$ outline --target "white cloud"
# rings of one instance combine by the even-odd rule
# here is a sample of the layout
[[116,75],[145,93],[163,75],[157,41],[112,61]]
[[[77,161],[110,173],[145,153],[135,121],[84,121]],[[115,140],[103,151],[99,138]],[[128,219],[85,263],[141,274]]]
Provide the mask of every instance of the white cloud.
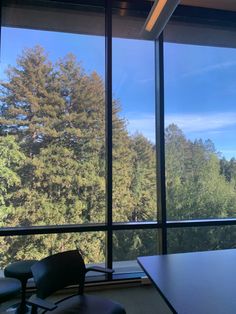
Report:
[[225,157],[228,161],[229,160],[232,158],[236,158],[236,150],[230,150],[220,149],[220,153],[221,157]]
[[174,123],[180,127],[183,131],[185,133],[198,132],[211,131],[215,133],[220,131],[220,129],[230,126],[236,125],[236,112],[226,112],[221,113],[217,113],[195,114],[171,114],[166,116],[165,121],[166,126],[172,123]]
[[134,134],[138,132],[141,133],[150,140],[150,141],[155,142],[155,116],[150,114],[150,115],[145,114],[143,115],[135,116],[131,114],[128,115],[127,124],[127,128],[130,134]]
[[229,68],[233,66],[236,66],[236,61],[227,61],[229,62],[224,62],[218,63],[211,65],[203,67],[199,69],[188,72],[182,75],[183,78],[187,78],[191,76],[195,76],[204,74],[215,71],[219,70],[223,70]]
[[152,82],[154,82],[154,77],[149,77],[151,78],[144,78],[136,80],[138,81],[138,83],[142,84],[146,84]]
[[[172,123],[176,124],[186,135],[191,133],[198,132],[208,132],[208,135],[213,134],[221,133],[225,127],[232,126],[236,125],[236,112],[228,112],[224,113],[188,114],[172,114],[166,115],[165,120],[165,127]],[[146,136],[150,141],[155,142],[155,116],[150,114],[136,115],[129,113],[127,116],[127,128],[130,134],[135,134],[133,133],[139,132]]]

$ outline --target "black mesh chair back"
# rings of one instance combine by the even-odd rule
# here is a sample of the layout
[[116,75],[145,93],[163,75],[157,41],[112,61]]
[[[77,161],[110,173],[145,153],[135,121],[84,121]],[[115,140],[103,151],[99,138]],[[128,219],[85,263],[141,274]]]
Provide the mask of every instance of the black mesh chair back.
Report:
[[78,250],[73,250],[56,254],[45,258],[40,261],[35,263],[32,267],[32,271],[34,278],[37,290],[37,297],[44,299],[46,298],[55,292],[67,286],[74,285],[79,285],[79,294],[83,294],[84,281],[85,277],[86,268],[82,257]]
[[[31,296],[28,300],[28,304],[32,306],[31,314],[38,313],[38,308],[46,310],[42,313],[63,314],[69,313],[92,314],[126,314],[125,310],[122,305],[108,299],[90,295],[84,294],[85,274],[90,271],[96,271],[102,273],[112,273],[113,270],[97,266],[86,268],[82,257],[78,250],[73,250],[56,254],[43,259],[41,261],[37,262],[31,267],[37,290],[36,295]],[[78,294],[67,296],[54,303],[46,299],[55,292],[71,285],[78,285]]]

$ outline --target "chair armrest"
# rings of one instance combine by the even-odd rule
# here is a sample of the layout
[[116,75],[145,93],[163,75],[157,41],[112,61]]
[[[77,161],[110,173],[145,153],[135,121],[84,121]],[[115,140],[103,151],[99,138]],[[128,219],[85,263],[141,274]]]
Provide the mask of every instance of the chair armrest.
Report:
[[27,300],[27,304],[32,305],[34,305],[43,309],[51,311],[55,309],[58,306],[52,302],[45,300],[40,298],[35,295],[33,295]]
[[93,267],[86,268],[86,273],[90,271],[95,271],[97,272],[110,274],[114,272],[114,270],[109,268],[106,268],[97,266],[93,266]]

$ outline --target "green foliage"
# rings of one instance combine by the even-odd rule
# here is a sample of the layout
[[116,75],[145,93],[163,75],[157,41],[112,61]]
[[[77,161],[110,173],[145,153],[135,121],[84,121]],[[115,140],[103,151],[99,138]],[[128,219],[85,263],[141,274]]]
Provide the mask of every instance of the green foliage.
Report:
[[[228,218],[235,217],[236,209],[236,197],[235,184],[229,181],[228,169],[227,167],[230,162],[220,160],[211,141],[196,140],[193,142],[187,140],[181,130],[175,125],[170,125],[166,131],[166,177],[167,211],[169,220],[178,220],[220,218]],[[231,234],[225,237],[225,227],[220,228],[185,228],[170,230],[168,240],[170,252],[175,252],[225,248],[230,248],[234,246],[233,230],[230,230]]]
[[170,220],[211,218],[230,217],[235,209],[236,194],[232,185],[227,182],[227,178],[223,175],[220,166],[220,161],[212,143],[208,139],[205,143],[200,140],[196,140],[193,142],[188,141],[177,126],[172,125],[167,128],[166,139],[166,175],[167,197],[167,207]]
[[7,136],[5,137],[0,137],[0,217],[1,225],[4,226],[3,222],[6,216],[10,214],[13,209],[14,198],[16,189],[21,187],[21,179],[19,173],[20,168],[23,163],[25,159],[24,154],[20,152],[20,149],[13,136]]
[[156,192],[156,167],[155,152],[153,144],[148,141],[142,134],[136,134],[132,139],[132,150],[134,151],[133,164],[133,173],[131,185],[131,189],[134,202],[134,209],[130,218],[130,220],[139,221],[150,221],[156,219],[156,205],[157,201]]

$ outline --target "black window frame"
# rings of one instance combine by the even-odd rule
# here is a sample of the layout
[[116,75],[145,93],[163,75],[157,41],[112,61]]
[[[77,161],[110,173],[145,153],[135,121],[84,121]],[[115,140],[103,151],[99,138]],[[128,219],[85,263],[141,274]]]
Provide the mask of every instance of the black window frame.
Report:
[[[168,254],[168,242],[167,231],[171,228],[175,228],[221,226],[236,225],[236,218],[226,219],[208,219],[173,221],[168,221],[166,213],[165,169],[165,148],[164,125],[164,107],[165,103],[164,96],[164,72],[163,33],[155,42],[155,73],[156,87],[155,94],[156,104],[155,117],[156,129],[157,183],[158,202],[156,208],[159,215],[159,220],[150,222],[135,222],[113,223],[112,218],[112,16],[114,7],[112,1],[105,0],[105,56],[105,95],[106,117],[106,198],[107,202],[106,215],[106,222],[98,224],[85,224],[40,226],[26,227],[12,227],[0,228],[0,236],[17,236],[47,234],[72,233],[83,232],[95,232],[102,231],[106,233],[106,266],[112,268],[113,260],[113,232],[120,230],[139,230],[156,229],[159,233],[159,240],[160,254]],[[206,25],[215,25],[218,27],[227,27],[234,28],[236,33],[236,13],[217,10],[198,8],[183,6],[179,6],[174,13],[171,21],[189,23],[198,23]],[[138,10],[148,12],[151,6],[150,1],[143,1],[143,6],[139,5]],[[109,275],[108,280],[131,278],[125,274],[123,275]],[[115,1],[117,8],[122,8],[122,1]],[[128,6],[125,10],[132,10],[134,5],[131,1],[130,7]],[[99,1],[89,1],[92,3],[99,5]],[[48,0],[52,4],[54,0]],[[55,1],[58,3],[64,1]],[[142,275],[136,274],[140,277]]]

